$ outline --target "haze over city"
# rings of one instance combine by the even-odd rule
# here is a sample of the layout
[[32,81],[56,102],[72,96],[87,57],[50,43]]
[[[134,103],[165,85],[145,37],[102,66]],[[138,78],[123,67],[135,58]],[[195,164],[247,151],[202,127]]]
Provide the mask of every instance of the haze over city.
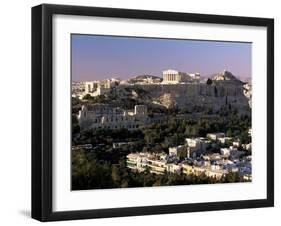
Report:
[[185,72],[193,73],[198,72],[204,77],[225,70],[231,71],[236,76],[240,78],[247,78],[251,77],[251,43],[212,41],[183,40],[150,38],[138,38],[113,36],[79,35],[74,34],[71,39],[72,53],[72,81],[101,80],[114,77],[118,77],[124,79],[143,74],[150,75],[162,76],[162,71],[166,69],[174,69]]

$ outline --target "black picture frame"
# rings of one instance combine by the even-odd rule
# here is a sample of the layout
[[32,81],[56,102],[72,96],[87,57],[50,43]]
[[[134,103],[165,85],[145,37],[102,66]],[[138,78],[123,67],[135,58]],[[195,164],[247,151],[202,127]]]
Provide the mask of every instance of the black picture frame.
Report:
[[[221,210],[264,207],[270,207],[274,206],[274,19],[230,16],[196,14],[172,12],[150,11],[126,9],[73,6],[43,4],[32,8],[32,218],[42,221],[71,220],[76,219],[116,217],[140,215],[161,214],[202,211]],[[267,140],[267,198],[255,200],[216,202],[187,204],[178,204],[122,208],[99,209],[87,210],[79,210],[56,212],[52,211],[52,105],[52,17],[56,14],[91,16],[121,18],[145,19],[152,20],[173,21],[235,25],[260,26],[267,28]]]

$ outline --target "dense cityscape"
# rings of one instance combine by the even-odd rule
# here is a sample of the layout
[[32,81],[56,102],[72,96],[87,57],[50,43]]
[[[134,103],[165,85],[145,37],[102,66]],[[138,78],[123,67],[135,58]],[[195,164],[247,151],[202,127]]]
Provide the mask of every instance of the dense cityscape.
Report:
[[105,188],[136,187],[219,183],[251,182],[252,178],[251,160],[252,156],[251,137],[251,82],[240,80],[227,70],[202,78],[199,73],[187,73],[169,69],[162,72],[162,77],[151,75],[144,75],[134,76],[125,80],[114,78],[92,81],[72,81],[72,190]]

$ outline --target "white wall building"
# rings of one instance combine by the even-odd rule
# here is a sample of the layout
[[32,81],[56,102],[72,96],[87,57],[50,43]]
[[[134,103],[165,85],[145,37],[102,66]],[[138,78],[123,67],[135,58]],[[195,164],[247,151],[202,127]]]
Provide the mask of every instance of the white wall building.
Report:
[[131,130],[137,129],[141,126],[145,125],[149,122],[149,118],[147,115],[147,107],[144,105],[136,105],[133,112],[130,112],[117,107],[113,107],[109,105],[105,104],[96,104],[89,106],[83,105],[79,112],[78,117],[79,125],[83,128],[89,128],[112,129],[118,129],[125,128]]
[[208,133],[207,136],[209,139],[214,140],[219,140],[217,139],[221,138],[225,137],[225,134],[223,133]]
[[100,84],[99,81],[86,81],[84,85],[85,85],[85,94],[91,93],[95,91],[96,91]]
[[233,143],[232,143],[234,147],[240,147],[240,142],[238,141],[233,141]]
[[169,155],[172,156],[183,157],[183,158],[187,157],[187,147],[183,145],[179,145],[181,146],[174,147],[170,147],[169,150]]
[[111,79],[107,79],[104,81],[86,81],[84,85],[85,86],[83,96],[82,94],[80,99],[81,99],[86,95],[88,94],[92,96],[99,96],[104,94],[109,91],[110,91],[111,88],[115,87],[120,84],[120,79],[114,78]]
[[187,152],[187,157],[195,157],[197,155],[203,154],[206,150],[209,145],[210,147],[210,141],[202,137],[199,137],[195,138],[186,138],[185,140],[188,147]]
[[230,151],[232,151],[228,148],[221,148],[220,151],[221,155],[225,156],[229,156],[230,155]]
[[233,139],[230,137],[218,137],[218,139],[217,139],[220,143],[225,144],[227,142],[229,142]]
[[186,83],[199,82],[200,80],[200,75],[199,73],[189,74],[184,72],[180,72],[176,70],[170,69],[162,71],[163,79],[162,83],[165,84],[169,84]]

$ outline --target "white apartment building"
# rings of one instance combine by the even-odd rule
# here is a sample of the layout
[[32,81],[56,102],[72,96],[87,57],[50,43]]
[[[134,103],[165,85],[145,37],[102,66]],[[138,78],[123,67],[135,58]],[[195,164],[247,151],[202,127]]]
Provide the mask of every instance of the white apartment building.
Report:
[[234,147],[239,147],[240,146],[240,142],[238,141],[233,141],[233,143],[232,143]]
[[[127,156],[127,167],[131,169],[136,171],[141,172],[147,169],[152,173],[157,174],[163,174],[168,171],[167,170],[167,162],[165,159],[166,154],[157,154],[159,155],[152,154],[145,152],[142,152],[138,153],[132,153],[128,155]],[[176,167],[172,168],[175,169],[175,168]]]
[[176,173],[180,174],[182,170],[182,166],[180,165],[175,164],[171,163],[173,164],[167,164],[166,167],[166,171],[172,173]]
[[195,138],[186,138],[185,141],[188,148],[187,151],[187,157],[196,157],[198,155],[203,154],[210,145],[210,141],[202,137],[199,137]]
[[150,155],[149,153],[132,153],[128,155],[127,154],[127,159],[126,164],[127,162],[127,167],[133,170],[137,170],[137,171],[141,172],[145,170],[148,163],[149,162],[147,162]]
[[174,147],[170,147],[169,150],[169,155],[171,156],[175,156],[184,158],[187,157],[187,147],[183,145],[179,145],[181,146]]
[[225,144],[227,142],[229,142],[233,139],[230,137],[218,137],[218,139],[217,139],[220,143]]
[[227,170],[224,170],[217,166],[205,167],[193,166],[186,164],[182,164],[182,172],[187,175],[193,174],[194,175],[198,176],[204,174],[208,177],[213,177],[219,179],[224,176],[227,172]]
[[229,156],[230,155],[230,151],[232,151],[228,148],[221,148],[220,151],[221,155],[225,156]]
[[117,86],[120,82],[120,80],[115,78],[111,78],[113,79],[107,79],[104,81],[86,81],[84,84],[85,88],[83,89],[85,90],[81,98],[86,95],[88,94],[92,96],[99,96],[104,94],[110,91],[110,89]]
[[219,140],[217,139],[221,138],[225,137],[225,134],[223,133],[209,133],[207,134],[207,138],[208,138],[212,140]]
[[92,93],[97,90],[97,89],[100,85],[100,82],[98,81],[87,81],[84,83],[85,89],[85,94]]

